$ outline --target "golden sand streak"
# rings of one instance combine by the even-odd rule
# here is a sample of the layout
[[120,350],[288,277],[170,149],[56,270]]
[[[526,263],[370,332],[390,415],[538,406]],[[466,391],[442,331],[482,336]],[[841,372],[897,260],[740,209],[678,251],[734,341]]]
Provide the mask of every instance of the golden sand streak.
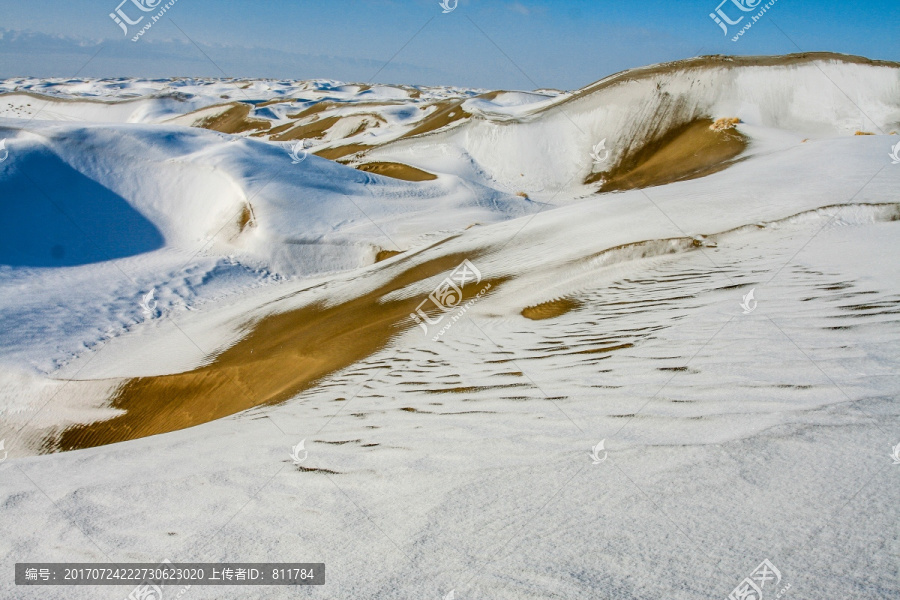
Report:
[[402,253],[402,251],[392,250],[380,250],[376,255],[375,262],[378,263],[398,255]]
[[438,177],[433,174],[402,163],[390,162],[373,162],[360,165],[356,168],[360,170],[397,179],[414,182],[435,180]]
[[532,320],[541,320],[554,318],[565,314],[581,306],[579,301],[567,298],[561,298],[529,307],[524,308],[521,312],[522,316]]
[[406,139],[415,136],[429,133],[471,116],[470,114],[462,109],[463,100],[448,100],[444,101],[439,101],[422,108],[436,107],[435,111],[421,121],[415,128],[403,135],[400,139]]
[[315,152],[316,155],[330,160],[337,160],[344,157],[366,151],[371,149],[375,146],[354,143],[345,145],[322,149]]
[[586,179],[585,184],[605,179],[600,192],[643,188],[706,176],[722,170],[733,164],[735,160],[747,147],[747,139],[735,129],[716,131],[709,128],[713,125],[712,119],[702,119],[672,129],[658,139],[645,144],[639,149],[622,158],[617,165],[608,171],[593,174]]
[[275,136],[270,137],[270,141],[290,141],[302,139],[318,139],[324,137],[328,130],[340,121],[342,118],[335,116],[321,118],[308,124],[296,125],[280,134]]
[[[360,361],[385,347],[393,336],[414,325],[409,316],[423,299],[418,296],[402,300],[382,301],[383,296],[417,281],[451,271],[466,258],[473,258],[475,253],[446,255],[403,270],[412,256],[387,267],[399,273],[390,282],[365,295],[334,306],[314,305],[264,318],[258,322],[247,324],[248,334],[241,341],[224,351],[210,364],[185,373],[132,379],[123,384],[112,401],[112,406],[127,411],[122,415],[106,421],[73,427],[62,434],[58,447],[63,450],[91,447],[182,429],[224,417],[257,406],[285,401],[332,373]],[[470,285],[464,288],[464,300],[476,294],[483,286]],[[505,280],[492,280],[492,289]]]
[[244,104],[237,103],[217,116],[205,118],[195,123],[194,126],[229,134],[234,134],[248,131],[263,130],[267,130],[271,128],[271,123],[263,119],[256,119],[248,117],[251,110],[251,106]]

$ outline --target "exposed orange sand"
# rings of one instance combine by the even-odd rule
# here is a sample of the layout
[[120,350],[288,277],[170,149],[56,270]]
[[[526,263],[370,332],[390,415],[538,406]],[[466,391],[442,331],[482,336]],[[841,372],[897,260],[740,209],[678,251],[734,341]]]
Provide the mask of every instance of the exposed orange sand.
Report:
[[302,119],[316,114],[337,106],[337,103],[330,101],[321,101],[297,113],[287,115],[288,118],[293,119]]
[[[316,103],[297,113],[289,114],[286,116],[291,119],[303,119],[331,109],[344,108],[349,106],[356,107],[365,107],[394,106],[402,103],[398,101],[357,101],[351,104],[327,100],[323,100]],[[377,114],[375,113],[366,113],[369,114]]]
[[282,133],[270,137],[269,139],[273,141],[289,141],[303,139],[318,139],[324,136],[327,131],[341,120],[342,117],[332,116],[319,119],[311,123],[300,125],[295,125]]
[[373,148],[374,146],[353,143],[335,147],[322,149],[315,152],[316,155],[330,160],[337,160],[352,155],[364,152]]
[[294,126],[294,123],[286,123],[267,130],[264,130],[251,134],[251,136],[256,137],[274,136],[285,131],[290,128]]
[[731,118],[725,117],[716,120],[710,127],[711,130],[716,131],[722,131],[734,128],[737,124],[741,123],[741,119],[734,117]]
[[448,100],[434,103],[428,106],[436,106],[437,110],[423,120],[413,129],[405,134],[399,139],[403,139],[432,132],[458,121],[471,116],[468,112],[464,111],[461,106],[464,100]]
[[376,255],[375,262],[378,263],[398,255],[402,253],[402,251],[394,250],[380,250]]
[[271,124],[268,120],[248,118],[251,109],[250,105],[237,103],[224,112],[216,116],[203,119],[194,124],[194,126],[229,134],[234,134],[246,131],[267,130],[271,128]]
[[[71,428],[62,433],[57,449],[66,450],[97,446],[185,428],[224,417],[255,406],[287,400],[333,372],[353,364],[385,347],[391,338],[405,328],[416,326],[409,316],[423,299],[414,297],[401,300],[383,301],[385,295],[419,280],[451,271],[465,259],[476,257],[476,253],[446,255],[410,268],[409,257],[387,267],[397,274],[390,282],[363,296],[334,306],[314,305],[264,318],[258,322],[246,324],[247,334],[241,341],[221,353],[210,364],[185,373],[132,379],[123,384],[111,403],[114,408],[125,410],[124,414],[109,420]],[[494,290],[506,280],[498,279],[464,287],[464,300],[474,296],[489,282]]]
[[571,311],[581,306],[581,302],[568,298],[561,298],[525,308],[521,311],[522,316],[532,320],[543,320],[558,317]]
[[710,129],[714,122],[710,119],[702,119],[675,128],[624,157],[610,170],[592,174],[584,182],[591,183],[601,180],[605,180],[599,191],[604,192],[649,187],[706,176],[727,168],[747,148],[747,139],[735,129],[716,131]]
[[239,233],[243,233],[248,226],[253,227],[254,225],[254,218],[252,206],[246,203],[243,207],[238,219],[238,227]]
[[356,168],[360,170],[377,174],[397,179],[414,182],[435,180],[438,177],[433,174],[402,163],[388,162],[372,162],[359,165]]
[[256,104],[256,108],[260,108],[269,106],[284,103],[290,103],[295,101],[295,98],[277,98]]

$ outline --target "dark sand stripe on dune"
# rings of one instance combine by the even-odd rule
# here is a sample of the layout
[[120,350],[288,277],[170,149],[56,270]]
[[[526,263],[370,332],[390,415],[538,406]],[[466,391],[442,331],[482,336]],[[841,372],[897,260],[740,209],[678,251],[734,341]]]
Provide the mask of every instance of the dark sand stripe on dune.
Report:
[[521,312],[522,316],[532,320],[540,320],[549,319],[561,316],[581,306],[581,302],[577,300],[569,298],[560,298],[533,306],[526,307]]
[[[185,373],[131,379],[121,386],[111,405],[127,412],[110,420],[70,428],[61,435],[57,449],[68,450],[103,445],[186,428],[231,415],[255,406],[282,402],[311,387],[326,376],[357,362],[384,348],[393,336],[414,325],[410,316],[425,296],[401,300],[383,301],[385,295],[415,282],[440,274],[448,274],[466,258],[474,259],[477,252],[439,257],[410,267],[411,257],[388,267],[399,272],[390,282],[358,298],[332,306],[317,304],[264,318],[247,326],[250,332],[241,341],[223,352],[208,365]],[[490,283],[492,292],[506,280],[496,279],[465,286],[464,300],[472,297]]]
[[437,176],[433,174],[402,163],[390,162],[372,162],[358,165],[356,168],[363,171],[397,179],[414,182],[436,180]]
[[701,119],[673,128],[622,157],[617,165],[607,171],[592,174],[584,180],[588,184],[603,180],[600,192],[628,190],[655,186],[707,176],[725,169],[736,162],[748,146],[748,139],[735,129],[729,129],[717,131],[710,128],[714,123],[712,119]]
[[382,249],[377,252],[375,260],[376,263],[386,260],[403,253],[403,251]]
[[315,152],[316,155],[330,160],[337,160],[351,155],[360,154],[374,148],[375,146],[354,143],[322,149]]
[[425,109],[433,107],[437,110],[422,120],[410,131],[403,135],[400,139],[407,139],[416,136],[433,132],[465,119],[471,116],[467,111],[463,110],[462,105],[465,101],[464,99],[456,99],[438,101],[422,108]]
[[[248,131],[267,130],[271,128],[271,124],[268,120],[255,118],[249,116],[252,109],[250,105],[239,103],[233,103],[222,107],[231,106],[219,114],[201,119],[195,122],[192,126],[230,134],[235,134]],[[194,112],[206,111],[211,107],[207,107]]]

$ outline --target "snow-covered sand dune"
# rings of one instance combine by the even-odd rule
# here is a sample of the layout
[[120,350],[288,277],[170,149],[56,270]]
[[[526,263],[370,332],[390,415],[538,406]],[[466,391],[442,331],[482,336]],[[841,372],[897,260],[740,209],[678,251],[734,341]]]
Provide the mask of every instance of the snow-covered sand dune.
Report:
[[[400,140],[367,153],[366,159],[402,161],[426,171],[455,173],[511,192],[524,191],[537,199],[565,199],[582,181],[603,179],[643,163],[684,126],[705,119],[736,118],[745,124],[740,130],[747,134],[758,128],[778,131],[775,139],[754,135],[753,152],[766,151],[779,142],[852,135],[857,131],[886,134],[897,129],[900,115],[897,98],[900,91],[900,72],[895,64],[829,54],[792,56],[777,60],[729,57],[705,57],[625,72],[551,102],[515,108],[516,119],[474,118],[423,139]],[[595,161],[590,148],[605,141],[604,162]],[[463,104],[463,108],[479,101],[472,99]],[[597,186],[584,186],[584,194]]]
[[[4,81],[10,102],[23,102],[22,90],[65,98],[55,116],[3,112],[0,129],[9,157],[0,164],[0,197],[9,223],[0,244],[0,434],[10,458],[0,463],[0,555],[5,569],[20,561],[325,561],[328,585],[302,592],[320,598],[493,598],[723,598],[766,557],[778,567],[789,597],[897,598],[897,468],[889,457],[900,423],[900,263],[896,262],[900,171],[889,154],[900,146],[900,66],[830,55],[745,59],[706,58],[621,73],[575,93],[525,93],[340,85],[335,82],[240,82],[251,98],[360,115],[372,99],[413,115],[380,121],[381,138],[337,164],[267,135],[207,131],[186,114],[219,104],[234,83],[181,80],[181,92],[204,100],[173,110],[166,82]],[[422,329],[411,315],[466,257],[481,279],[464,287],[467,308]],[[696,123],[737,117],[738,154],[727,158],[703,149],[720,134]],[[365,162],[406,164],[437,175],[432,181],[406,182],[351,168]],[[129,591],[115,588],[40,588],[40,598],[122,598]],[[247,114],[290,129],[319,123],[320,114],[292,119],[274,103]],[[360,142],[338,119],[309,148],[326,150]],[[596,194],[615,176],[643,182],[638,190]],[[678,171],[666,163],[695,155],[704,169]],[[296,467],[288,453],[302,439],[310,455]],[[193,598],[223,598],[222,588],[194,587]],[[256,588],[252,598],[288,598],[286,590]],[[603,138],[610,153],[598,166],[590,154]],[[8,588],[0,596],[31,598],[31,588]]]

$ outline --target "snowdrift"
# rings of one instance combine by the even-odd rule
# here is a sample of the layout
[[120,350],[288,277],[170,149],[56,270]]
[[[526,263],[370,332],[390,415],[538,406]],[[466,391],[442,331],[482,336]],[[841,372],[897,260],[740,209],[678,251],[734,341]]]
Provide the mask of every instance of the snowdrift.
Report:
[[[618,74],[548,104],[526,110],[516,107],[515,118],[494,118],[486,112],[447,131],[437,132],[421,139],[401,140],[367,153],[367,160],[404,162],[425,171],[458,173],[512,192],[525,191],[544,199],[584,181],[591,183],[621,176],[661,148],[678,131],[705,120],[728,117],[740,119],[739,131],[773,130],[794,135],[794,141],[852,135],[859,130],[885,134],[900,128],[900,65],[825,53],[779,57],[705,57],[637,69]],[[609,154],[601,153],[599,165],[592,156],[592,149],[603,141]],[[689,142],[684,153],[688,155],[694,146]]]
[[484,189],[474,197],[470,189],[453,176],[416,185],[362,172],[308,154],[294,162],[285,145],[235,139],[201,130],[169,126],[125,125],[90,126],[34,123],[0,128],[0,135],[6,136],[10,158],[0,165],[0,190],[4,210],[19,226],[0,243],[0,264],[15,266],[68,266],[115,259],[164,248],[189,254],[202,251],[221,256],[239,256],[246,261],[285,276],[341,270],[370,264],[382,248],[401,252],[427,234],[524,214],[528,202]]

